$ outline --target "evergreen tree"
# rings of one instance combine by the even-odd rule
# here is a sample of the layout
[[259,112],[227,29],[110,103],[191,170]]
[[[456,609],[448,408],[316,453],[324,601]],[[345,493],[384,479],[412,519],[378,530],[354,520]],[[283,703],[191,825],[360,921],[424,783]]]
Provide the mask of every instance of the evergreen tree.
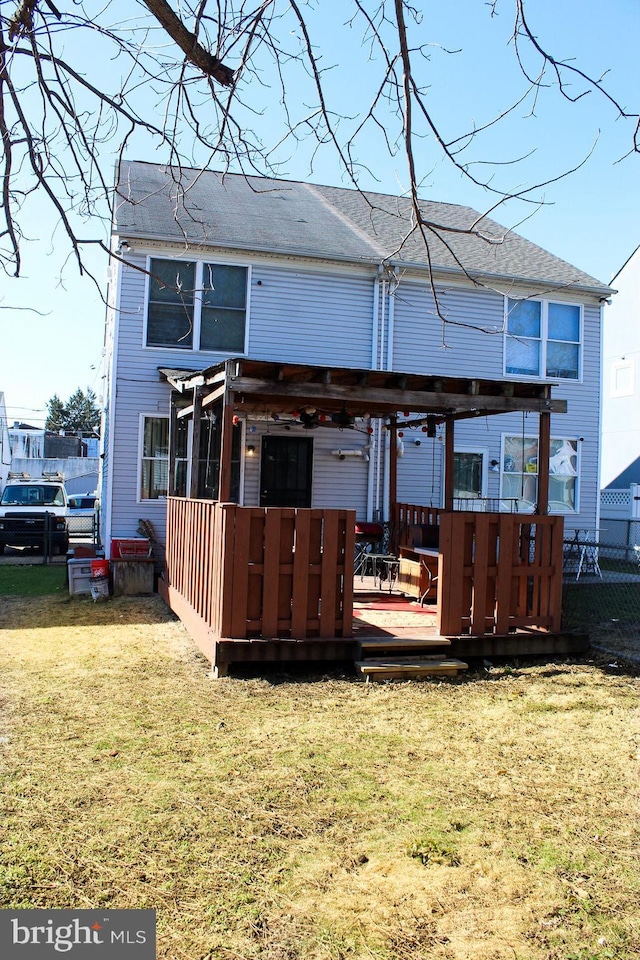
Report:
[[48,415],[46,421],[46,429],[58,432],[62,430],[69,433],[76,433],[80,431],[84,434],[92,435],[98,432],[100,421],[100,412],[97,406],[95,392],[89,387],[85,393],[79,387],[69,398],[65,405],[56,394],[47,402]]
[[57,432],[63,429],[66,417],[66,411],[63,402],[56,393],[47,403],[47,418],[45,424],[45,429]]

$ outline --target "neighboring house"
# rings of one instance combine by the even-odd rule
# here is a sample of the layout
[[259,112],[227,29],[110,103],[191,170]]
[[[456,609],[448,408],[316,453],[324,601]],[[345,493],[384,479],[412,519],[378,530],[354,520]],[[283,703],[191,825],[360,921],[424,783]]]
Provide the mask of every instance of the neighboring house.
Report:
[[10,469],[11,461],[11,455],[9,439],[7,418],[5,401],[3,392],[0,392],[0,492],[2,491]]
[[10,470],[16,473],[27,473],[34,477],[38,477],[46,473],[59,473],[65,478],[65,485],[68,494],[82,494],[93,493],[98,487],[100,462],[95,438],[87,439],[73,435],[65,435],[33,427],[27,424],[15,422],[8,432],[10,452]]
[[36,428],[26,423],[22,423],[15,421],[9,429],[9,439],[12,457],[20,459],[24,458],[33,459],[45,457],[44,447],[45,437],[45,430],[42,428]]
[[605,312],[603,328],[602,453],[601,485],[602,489],[602,516],[603,536],[607,541],[640,544],[640,503],[638,499],[640,480],[640,247],[638,247],[611,281],[618,293]]
[[640,484],[640,248],[638,247],[611,282],[618,292],[605,312],[603,329],[602,463],[601,488],[628,488],[631,481]]
[[[140,518],[149,519],[164,538],[169,472],[169,384],[185,371],[196,373],[229,357],[303,364],[499,380],[508,396],[509,380],[553,384],[553,398],[567,401],[568,413],[551,417],[550,512],[563,512],[568,528],[597,526],[599,505],[600,355],[602,305],[612,292],[607,286],[490,220],[480,222],[493,243],[462,233],[446,234],[446,245],[433,238],[430,276],[423,243],[411,229],[411,207],[408,199],[346,189],[209,172],[183,171],[181,184],[162,166],[133,162],[122,165],[113,230],[113,248],[124,261],[112,259],[106,334],[107,362],[102,493],[104,540],[135,535]],[[388,435],[378,420],[350,425],[346,408],[343,429],[325,428],[321,410],[292,410],[255,418],[236,417],[231,495],[244,505],[287,505],[349,508],[362,520],[386,519],[389,474]],[[537,497],[538,415],[512,413],[457,422],[454,465],[455,495],[471,508],[534,510]],[[424,423],[401,432],[397,480],[398,500],[441,506],[445,455],[440,427]],[[200,424],[198,477],[187,476],[187,438],[179,420],[175,426],[175,490],[216,499],[220,441],[216,417],[208,407]],[[476,211],[456,205],[424,202],[429,220],[463,230],[479,220]]]

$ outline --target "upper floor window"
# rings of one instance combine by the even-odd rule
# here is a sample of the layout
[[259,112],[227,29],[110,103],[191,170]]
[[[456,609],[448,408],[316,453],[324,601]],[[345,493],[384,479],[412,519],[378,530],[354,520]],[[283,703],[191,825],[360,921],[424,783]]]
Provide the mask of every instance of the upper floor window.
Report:
[[228,353],[244,353],[245,347],[248,267],[156,258],[150,260],[147,311],[146,345],[184,349],[195,349]]
[[520,300],[508,299],[505,347],[505,372],[511,375],[579,380],[581,375],[581,309],[579,305],[541,300]]

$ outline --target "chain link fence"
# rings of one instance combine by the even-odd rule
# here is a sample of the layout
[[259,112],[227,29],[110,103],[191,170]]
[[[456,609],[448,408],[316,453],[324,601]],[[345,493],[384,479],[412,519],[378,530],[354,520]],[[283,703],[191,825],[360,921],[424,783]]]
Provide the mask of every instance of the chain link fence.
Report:
[[90,515],[78,515],[61,518],[47,512],[35,517],[10,516],[0,519],[0,554],[5,562],[26,562],[46,564],[54,563],[65,564],[68,551],[80,543],[100,547],[99,526],[99,512],[95,511]]
[[576,630],[588,633],[592,646],[615,654],[636,663],[640,663],[640,547],[617,542],[592,541],[575,539],[565,541],[564,559],[563,606],[563,627],[567,630]]

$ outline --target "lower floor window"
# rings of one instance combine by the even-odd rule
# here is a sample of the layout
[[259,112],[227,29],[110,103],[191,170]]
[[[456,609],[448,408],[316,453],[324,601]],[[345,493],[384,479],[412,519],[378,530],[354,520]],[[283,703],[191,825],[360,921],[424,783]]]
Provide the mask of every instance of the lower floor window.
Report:
[[168,484],[169,417],[143,417],[143,424],[140,500],[157,499],[167,496]]
[[[501,495],[504,499],[517,501],[520,509],[535,509],[538,497],[538,438],[523,436],[505,436],[503,440],[502,475],[502,484]],[[578,443],[576,439],[557,438],[551,440],[549,466],[549,509],[551,513],[571,512],[577,510],[577,488],[579,472],[578,457]]]

